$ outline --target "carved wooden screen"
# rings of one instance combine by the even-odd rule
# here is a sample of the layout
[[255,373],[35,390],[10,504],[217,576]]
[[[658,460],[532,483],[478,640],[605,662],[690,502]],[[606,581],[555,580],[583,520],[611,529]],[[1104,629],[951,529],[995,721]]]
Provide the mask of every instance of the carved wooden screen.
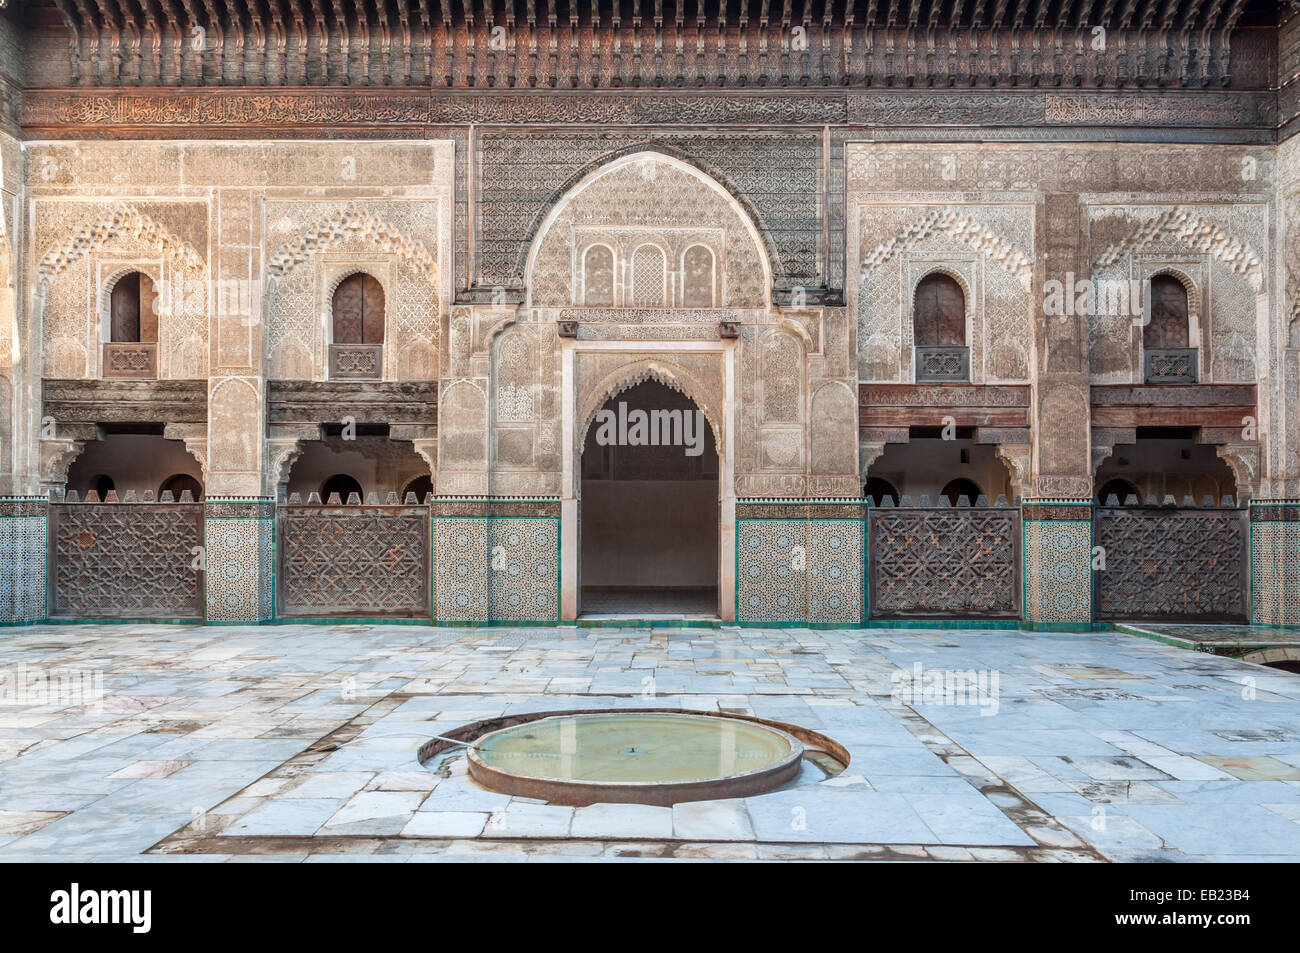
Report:
[[1020,606],[1020,510],[1010,507],[872,507],[869,511],[869,562],[870,610],[871,617],[894,618],[937,616],[962,617],[1018,617]]
[[385,302],[383,289],[378,280],[368,274],[356,273],[345,278],[338,286],[333,297],[333,344],[381,344],[384,339],[384,312]]
[[1100,546],[1105,568],[1098,565],[1094,572],[1094,600],[1098,619],[1158,620],[1245,621],[1247,616],[1246,541],[1246,510],[1145,507],[1100,507],[1095,512],[1095,545]]
[[427,616],[429,611],[429,509],[421,505],[281,505],[278,509],[280,532],[280,614],[288,616]]
[[50,532],[53,567],[50,580],[51,617],[94,619],[202,619],[204,591],[199,547],[204,543],[204,506],[200,503],[59,503],[50,505]]

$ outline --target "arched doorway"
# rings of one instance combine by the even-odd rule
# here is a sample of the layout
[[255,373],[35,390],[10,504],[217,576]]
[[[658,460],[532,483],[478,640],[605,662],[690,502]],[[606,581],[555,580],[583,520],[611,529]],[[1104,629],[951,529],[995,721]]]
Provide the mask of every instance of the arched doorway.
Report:
[[636,385],[608,399],[588,427],[581,459],[581,500],[580,611],[584,614],[628,614],[715,615],[718,607],[719,565],[719,460],[711,426],[693,400],[653,379]]

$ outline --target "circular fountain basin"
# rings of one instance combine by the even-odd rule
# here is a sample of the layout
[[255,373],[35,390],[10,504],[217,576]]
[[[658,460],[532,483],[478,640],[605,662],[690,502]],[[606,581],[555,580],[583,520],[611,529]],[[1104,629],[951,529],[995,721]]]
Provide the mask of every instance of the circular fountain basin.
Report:
[[788,784],[798,774],[805,746],[791,734],[757,722],[707,715],[661,712],[601,713],[555,715],[484,734],[468,750],[469,775],[484,786],[509,794],[536,798],[559,804],[581,806],[599,802],[640,803],[665,806],[684,801],[751,796]]

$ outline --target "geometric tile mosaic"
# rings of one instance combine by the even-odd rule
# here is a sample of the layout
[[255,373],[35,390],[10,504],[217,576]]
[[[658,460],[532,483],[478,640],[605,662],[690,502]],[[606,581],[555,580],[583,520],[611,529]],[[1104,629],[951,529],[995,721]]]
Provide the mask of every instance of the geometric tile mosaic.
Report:
[[1250,523],[1251,579],[1251,618],[1253,623],[1263,625],[1300,625],[1300,522],[1288,521],[1263,521]]
[[433,517],[434,619],[440,622],[555,622],[560,618],[560,521],[557,517],[507,516],[477,517],[438,517]]
[[1090,624],[1092,620],[1092,525],[1090,520],[1025,520],[1023,533],[1024,621],[1036,623],[1061,623]]
[[490,565],[489,570],[489,621],[559,621],[559,574],[560,556],[559,519],[551,517],[490,517],[489,522]]
[[736,525],[737,550],[736,615],[738,622],[774,624],[819,624],[861,625],[864,614],[864,522],[857,519],[738,519]]
[[47,577],[46,573],[47,521],[45,516],[0,517],[0,624],[15,624],[42,621],[46,615],[46,597]]
[[271,518],[236,517],[208,517],[205,529],[206,601],[208,622],[268,622],[274,616],[274,572],[275,520]]
[[489,517],[445,517],[433,517],[434,619],[440,622],[487,622],[489,618]]

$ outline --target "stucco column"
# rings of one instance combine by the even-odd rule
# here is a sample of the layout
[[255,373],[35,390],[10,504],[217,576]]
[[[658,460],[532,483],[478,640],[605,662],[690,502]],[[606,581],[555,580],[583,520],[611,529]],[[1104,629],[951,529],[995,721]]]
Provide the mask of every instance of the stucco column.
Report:
[[251,191],[225,190],[218,193],[210,227],[214,250],[207,293],[210,339],[206,478],[205,541],[207,620],[214,623],[256,623],[273,618],[275,501],[263,496],[266,446],[263,396],[265,388],[262,354],[262,274],[259,202]]

